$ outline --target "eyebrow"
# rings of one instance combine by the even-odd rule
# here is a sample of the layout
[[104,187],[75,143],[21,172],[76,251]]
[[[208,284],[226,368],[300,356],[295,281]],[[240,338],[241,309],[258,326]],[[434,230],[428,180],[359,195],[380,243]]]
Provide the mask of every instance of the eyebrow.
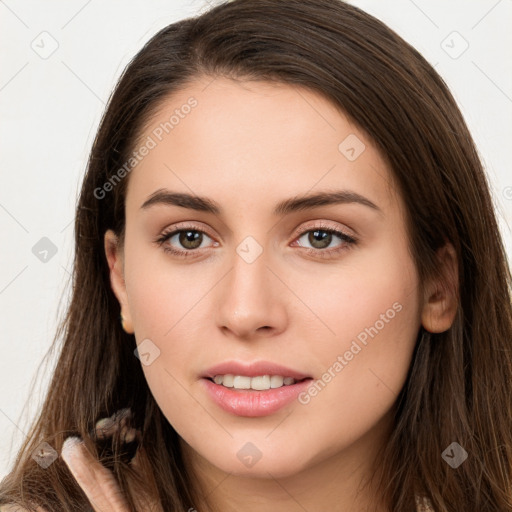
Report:
[[[338,191],[330,191],[300,196],[295,196],[277,203],[273,211],[274,215],[278,216],[328,205],[356,203],[370,208],[382,214],[382,210],[374,203],[365,197],[352,191],[346,190],[340,190]],[[175,206],[218,215],[222,214],[222,207],[216,202],[210,198],[193,195],[187,193],[175,192],[165,189],[158,189],[142,204],[141,209],[147,209],[155,205],[164,205]]]

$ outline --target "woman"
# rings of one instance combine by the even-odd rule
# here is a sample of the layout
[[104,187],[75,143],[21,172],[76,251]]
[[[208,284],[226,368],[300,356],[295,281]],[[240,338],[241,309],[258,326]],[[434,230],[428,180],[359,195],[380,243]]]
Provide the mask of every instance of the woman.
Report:
[[378,20],[339,0],[233,0],[198,17],[170,25],[152,38],[126,68],[110,101],[93,146],[76,213],[73,299],[63,326],[64,346],[42,411],[0,491],[0,500],[36,510],[208,510],[451,511],[508,511],[512,509],[511,454],[512,334],[511,279],[485,175],[463,118],[442,79],[414,49]]

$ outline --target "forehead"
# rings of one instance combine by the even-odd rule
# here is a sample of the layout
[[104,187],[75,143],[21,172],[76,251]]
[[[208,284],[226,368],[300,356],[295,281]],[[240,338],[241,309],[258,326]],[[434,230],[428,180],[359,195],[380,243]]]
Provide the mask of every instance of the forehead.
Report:
[[219,203],[228,202],[235,207],[259,206],[263,208],[267,200],[276,202],[284,196],[300,195],[309,191],[344,188],[363,193],[384,208],[391,208],[395,200],[390,172],[371,140],[332,103],[318,93],[305,88],[281,83],[236,81],[225,78],[202,77],[166,98],[146,124],[133,151],[148,147],[130,174],[126,206],[140,207],[148,196],[160,187],[205,196],[214,196]]

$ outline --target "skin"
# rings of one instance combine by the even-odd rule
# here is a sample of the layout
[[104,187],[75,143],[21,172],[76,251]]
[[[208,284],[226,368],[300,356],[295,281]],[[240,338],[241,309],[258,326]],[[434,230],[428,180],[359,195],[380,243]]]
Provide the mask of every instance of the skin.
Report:
[[[405,381],[420,324],[432,333],[446,331],[454,320],[456,298],[436,280],[421,286],[409,249],[402,199],[395,192],[391,172],[372,142],[339,109],[315,92],[282,84],[243,82],[202,77],[167,99],[140,136],[143,141],[193,95],[199,103],[130,173],[126,201],[126,236],[123,248],[112,231],[105,234],[105,248],[113,289],[120,303],[126,332],[133,332],[138,344],[148,338],[160,349],[160,356],[143,369],[150,388],[163,413],[181,437],[187,465],[194,473],[209,502],[222,511],[303,510],[360,511],[389,509],[371,485],[363,487],[375,466],[375,456],[390,435],[394,403]],[[246,361],[271,360],[320,379],[366,327],[372,326],[397,302],[402,308],[307,405],[295,401],[271,415],[258,418],[239,417],[221,410],[204,392],[199,375],[214,364],[230,359]],[[380,210],[356,203],[328,205],[278,216],[272,214],[275,203],[293,196],[340,189],[353,191],[372,201]],[[213,198],[224,211],[219,215],[163,204],[140,209],[149,196],[161,188]],[[191,223],[206,233],[195,257],[183,258],[164,252],[165,245],[186,251],[176,235],[162,246],[154,240],[176,223],[176,229],[188,229]],[[315,248],[307,234],[321,227],[338,230],[358,239],[351,247],[334,235],[327,248]],[[353,162],[346,158],[337,146],[352,133],[367,147]],[[235,249],[248,236],[253,237],[263,252],[250,264]],[[236,454],[249,441],[261,451],[261,459],[250,468],[241,463]],[[444,275],[457,275],[453,250],[449,244],[438,254]],[[73,472],[83,489],[94,489],[108,499],[116,484],[103,488]],[[108,478],[94,459],[85,462],[101,482]],[[85,455],[77,447],[69,465],[83,464]],[[320,258],[320,251],[331,252],[330,258]],[[122,503],[112,510],[128,510]]]

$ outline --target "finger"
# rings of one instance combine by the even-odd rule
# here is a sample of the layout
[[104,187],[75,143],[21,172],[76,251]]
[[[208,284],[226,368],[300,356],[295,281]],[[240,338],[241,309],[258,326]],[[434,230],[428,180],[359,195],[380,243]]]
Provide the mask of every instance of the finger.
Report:
[[131,409],[127,408],[126,409],[122,409],[110,417],[104,418],[98,421],[95,426],[95,435],[96,439],[103,440],[118,433],[120,441],[123,443],[132,443],[136,438],[140,439],[140,431],[130,426],[130,421],[132,417]]
[[112,436],[119,427],[120,425],[125,426],[128,422],[132,415],[131,410],[128,408],[115,412],[112,416],[100,420],[96,423],[95,427],[97,438],[102,439]]
[[133,441],[138,435],[138,431],[134,428],[131,427],[123,421],[119,423],[111,423],[110,418],[106,418],[97,422],[95,429],[96,431],[96,439],[103,440],[109,437],[112,437],[115,433],[119,431],[120,440],[125,443],[129,443]]
[[76,437],[69,437],[64,442],[61,454],[71,472],[91,503],[95,512],[129,512],[128,505],[125,500],[112,472],[107,469],[91,455],[80,438]]

